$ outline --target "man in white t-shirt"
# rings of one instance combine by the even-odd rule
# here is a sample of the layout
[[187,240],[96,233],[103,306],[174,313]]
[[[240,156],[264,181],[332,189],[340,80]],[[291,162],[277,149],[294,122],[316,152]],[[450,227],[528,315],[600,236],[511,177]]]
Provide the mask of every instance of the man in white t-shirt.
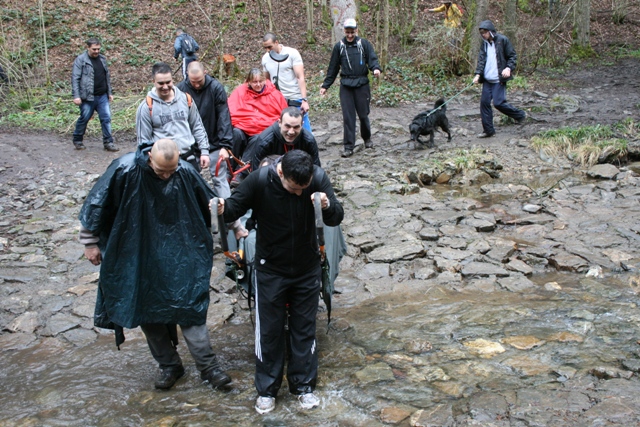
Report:
[[[263,39],[263,47],[267,51],[262,58],[262,68],[266,75],[284,96],[289,106],[294,106],[300,108],[303,113],[303,127],[311,132],[311,126],[308,118],[309,104],[308,104],[303,62],[300,54],[296,49],[280,44],[276,35],[272,33],[266,33]],[[283,56],[288,54],[288,58],[282,62],[278,62],[271,58],[269,54],[272,50],[276,53]]]

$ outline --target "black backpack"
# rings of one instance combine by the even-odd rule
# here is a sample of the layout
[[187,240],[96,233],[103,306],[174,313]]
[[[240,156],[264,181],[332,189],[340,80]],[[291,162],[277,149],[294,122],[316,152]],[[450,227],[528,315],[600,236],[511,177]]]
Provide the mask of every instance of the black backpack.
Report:
[[182,42],[182,48],[184,52],[189,55],[193,55],[196,51],[195,45],[195,41],[190,35],[186,34],[184,35]]

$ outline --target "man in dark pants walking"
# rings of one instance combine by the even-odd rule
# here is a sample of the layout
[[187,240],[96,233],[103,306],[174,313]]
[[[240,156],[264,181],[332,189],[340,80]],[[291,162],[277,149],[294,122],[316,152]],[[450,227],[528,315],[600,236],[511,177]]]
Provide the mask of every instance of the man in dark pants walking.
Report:
[[284,328],[288,303],[290,346],[287,377],[290,392],[298,397],[302,409],[312,409],[321,403],[314,393],[318,372],[318,354],[316,338],[316,320],[321,282],[320,256],[317,241],[313,200],[314,192],[320,195],[323,221],[326,225],[337,226],[343,220],[344,210],[335,195],[329,178],[322,169],[314,165],[310,154],[300,150],[291,150],[275,163],[252,172],[238,187],[229,198],[219,200],[217,211],[227,222],[235,220],[251,208],[258,225],[253,279],[256,290],[256,311],[255,348],[256,362],[255,385],[258,393],[255,408],[258,413],[265,414],[275,409],[275,399],[283,380],[286,346]]
[[484,20],[479,27],[479,31],[483,39],[483,43],[478,56],[477,66],[473,83],[483,82],[483,86],[481,98],[481,112],[483,131],[478,137],[485,138],[495,135],[495,130],[493,122],[493,113],[491,105],[492,100],[496,109],[515,120],[519,124],[524,123],[526,116],[525,111],[515,108],[506,101],[506,91],[507,81],[513,78],[512,73],[516,66],[517,56],[515,50],[506,36],[498,33],[490,20]]
[[372,148],[370,121],[368,117],[370,110],[370,88],[368,76],[369,70],[373,72],[374,77],[378,77],[381,71],[377,56],[370,42],[357,36],[357,24],[355,19],[345,19],[344,28],[345,37],[334,46],[331,57],[326,77],[320,90],[320,95],[324,96],[329,87],[334,83],[339,71],[341,80],[340,91],[340,99],[343,116],[343,135],[344,151],[341,153],[342,157],[350,157],[353,153],[355,145],[355,128],[356,112],[360,120],[360,131],[366,148]]
[[73,136],[73,144],[78,151],[86,148],[83,142],[86,127],[94,112],[97,111],[101,125],[104,149],[108,151],[118,151],[119,149],[114,145],[111,130],[111,115],[109,103],[113,101],[112,90],[109,71],[105,57],[100,54],[101,44],[97,38],[89,38],[86,42],[87,50],[75,59],[72,72],[72,94],[74,104],[80,107],[80,116],[77,121]]
[[203,380],[215,388],[228,384],[232,380],[222,369],[210,343],[206,321],[209,304],[209,290],[213,253],[213,242],[209,227],[211,219],[208,204],[215,194],[196,170],[180,158],[177,144],[169,139],[159,139],[150,147],[138,147],[137,153],[129,153],[115,160],[97,182],[87,197],[80,213],[80,242],[85,245],[85,256],[92,264],[101,266],[94,321],[96,326],[116,330],[117,346],[124,342],[124,334],[118,339],[118,330],[140,326],[146,337],[149,348],[160,369],[154,385],[159,389],[169,389],[186,373],[176,348],[178,341],[176,325],[180,325],[184,339]]

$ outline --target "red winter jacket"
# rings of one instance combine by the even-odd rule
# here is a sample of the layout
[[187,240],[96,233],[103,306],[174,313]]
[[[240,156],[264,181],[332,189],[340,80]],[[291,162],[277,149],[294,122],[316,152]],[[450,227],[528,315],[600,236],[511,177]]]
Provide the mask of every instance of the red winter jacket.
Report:
[[287,102],[283,95],[275,87],[271,81],[266,80],[264,90],[260,93],[255,92],[249,88],[247,83],[239,85],[231,94],[228,99],[228,104],[231,117],[231,121],[233,126],[242,130],[249,136],[257,135],[280,118],[282,110],[288,106]]

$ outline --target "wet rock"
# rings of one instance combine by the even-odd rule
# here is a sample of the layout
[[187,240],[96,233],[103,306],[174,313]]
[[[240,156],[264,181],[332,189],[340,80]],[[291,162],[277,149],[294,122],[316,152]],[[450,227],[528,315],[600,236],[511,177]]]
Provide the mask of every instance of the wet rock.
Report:
[[381,409],[380,418],[381,421],[386,424],[398,424],[410,416],[411,412],[407,411],[407,410],[396,407],[386,407]]
[[455,425],[454,421],[452,407],[451,403],[446,403],[437,405],[435,407],[417,411],[411,415],[410,424],[413,427],[451,427]]
[[462,398],[465,390],[465,385],[456,382],[448,381],[434,381],[430,384],[438,390],[447,395],[456,398]]
[[83,246],[76,242],[70,241],[56,247],[53,253],[55,257],[59,259],[68,263],[73,263],[79,260],[83,256],[84,252]]
[[493,264],[481,262],[471,262],[462,266],[461,275],[466,278],[471,277],[489,277],[489,276],[506,277],[510,274],[504,269],[500,267]]
[[582,272],[588,268],[588,262],[582,258],[564,251],[559,251],[550,257],[549,256],[548,260],[551,266],[561,271]]
[[466,214],[453,210],[437,210],[421,214],[419,217],[428,225],[437,227],[446,224],[457,224],[460,220],[466,216]]
[[469,352],[473,355],[483,358],[491,358],[498,354],[505,352],[504,347],[500,343],[487,340],[483,339],[477,339],[475,340],[467,341],[462,344],[468,348]]
[[434,278],[437,274],[437,272],[432,268],[428,267],[424,267],[415,271],[414,276],[415,279],[420,280],[428,280]]
[[419,234],[420,239],[428,241],[436,241],[438,240],[440,236],[438,231],[433,227],[423,227],[419,232],[418,236]]
[[533,336],[512,336],[503,339],[502,342],[520,350],[530,350],[537,347],[541,346],[547,342],[545,341]]
[[504,397],[496,393],[481,392],[470,396],[468,405],[469,409],[469,413],[473,419],[483,425],[490,426],[497,420],[508,418],[508,413],[509,407],[508,403]]
[[536,287],[535,283],[534,283],[522,275],[512,275],[512,276],[500,279],[498,279],[498,283],[502,288],[507,290],[511,292],[520,292],[532,288]]
[[577,372],[577,370],[576,369],[569,366],[563,366],[556,369],[552,371],[558,376],[557,381],[560,382],[564,382],[573,378]]
[[636,359],[627,359],[622,361],[622,365],[626,370],[638,373],[639,371],[640,373],[640,360]]
[[363,281],[372,280],[389,277],[390,273],[389,264],[381,263],[369,263],[364,265],[361,269],[356,272],[356,276],[358,279]]
[[73,344],[78,347],[82,347],[91,344],[96,341],[98,335],[94,331],[86,329],[81,328],[77,328],[68,331],[62,334],[64,338]]
[[492,249],[486,253],[487,257],[500,263],[504,263],[508,262],[509,258],[515,253],[516,249],[514,242],[502,239],[498,239],[493,241]]
[[581,343],[584,341],[584,337],[567,331],[561,331],[563,332],[558,332],[551,335],[546,341],[570,342],[574,342]]
[[5,351],[12,350],[21,350],[32,346],[37,343],[37,338],[35,334],[29,333],[12,333],[0,335],[0,348]]
[[400,260],[409,260],[418,257],[424,256],[424,248],[421,242],[417,241],[413,241],[396,243],[390,243],[375,249],[367,255],[367,260],[370,262],[384,262],[382,263],[394,262]]
[[509,261],[506,265],[506,269],[511,271],[515,271],[524,275],[527,276],[531,275],[533,273],[533,269],[529,265],[522,261],[514,258]]
[[596,367],[589,372],[596,377],[602,379],[622,378],[627,379],[631,378],[633,376],[633,372],[629,371],[624,371],[617,368],[611,367],[606,367],[600,366],[602,367]]
[[519,194],[526,194],[531,192],[530,188],[524,185],[508,184],[487,184],[480,187],[484,193],[493,194],[514,195]]
[[606,163],[604,164],[598,164],[593,166],[586,172],[589,177],[600,179],[615,179],[616,175],[621,171],[612,164]]
[[590,408],[592,404],[587,394],[582,392],[574,391],[569,392],[562,390],[539,390],[530,388],[517,391],[517,398],[515,403],[511,409],[511,420],[527,420],[527,424],[541,426],[562,425],[562,415],[557,420],[555,417],[560,414],[571,414],[578,415]]
[[539,205],[529,204],[525,204],[522,209],[526,212],[531,213],[537,213],[543,209],[543,207]]
[[23,313],[19,316],[14,319],[8,326],[8,330],[12,332],[22,332],[30,334],[34,334],[35,330],[42,326],[42,321],[38,319],[38,312],[28,311]]
[[[232,304],[237,301],[235,297],[225,295],[225,299],[216,304],[210,305],[209,309],[207,312],[207,324],[211,327],[220,326],[229,319],[233,315],[234,311]],[[242,306],[246,308],[246,300],[242,300]]]
[[428,341],[421,339],[414,339],[405,343],[404,348],[406,352],[414,354],[420,354],[428,352],[432,350],[432,344]]
[[465,260],[473,257],[474,255],[473,251],[455,249],[444,247],[442,248],[439,247],[435,248],[432,251],[434,258],[436,255],[446,260],[459,261]]
[[556,282],[548,282],[544,284],[544,289],[550,291],[558,291],[562,289],[562,287]]
[[39,233],[45,231],[50,231],[54,230],[59,227],[59,224],[53,222],[45,221],[43,222],[37,222],[26,224],[23,228],[24,232],[31,234]]
[[490,276],[486,278],[469,280],[468,285],[464,288],[466,291],[470,291],[491,292],[495,292],[497,283],[495,276]]
[[380,381],[390,381],[395,380],[392,370],[388,365],[382,362],[380,362],[375,364],[367,366],[363,369],[355,373],[354,375],[358,381],[362,384],[369,384]]
[[52,336],[54,337],[63,332],[70,330],[79,326],[80,324],[80,319],[75,316],[68,314],[61,313],[57,313],[50,317],[47,322],[41,333],[42,336]]
[[93,283],[88,283],[90,284],[83,284],[72,287],[67,289],[67,291],[75,295],[80,296],[81,296],[90,291],[96,290],[97,288],[97,284]]

